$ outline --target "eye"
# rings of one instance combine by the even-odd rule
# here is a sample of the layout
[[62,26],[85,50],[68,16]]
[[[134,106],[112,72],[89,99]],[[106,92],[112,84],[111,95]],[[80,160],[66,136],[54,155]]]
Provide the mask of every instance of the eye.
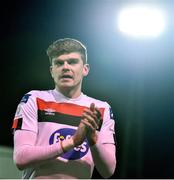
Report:
[[63,61],[57,60],[55,62],[54,60],[54,65],[58,66],[62,66],[64,63]]
[[77,64],[78,63],[78,59],[70,59],[68,62],[68,64],[73,65],[73,64]]

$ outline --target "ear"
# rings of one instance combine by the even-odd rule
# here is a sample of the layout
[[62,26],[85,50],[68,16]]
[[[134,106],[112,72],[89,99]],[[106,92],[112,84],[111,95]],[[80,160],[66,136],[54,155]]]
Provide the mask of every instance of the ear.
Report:
[[54,76],[53,75],[53,68],[54,67],[50,66],[50,73],[53,79]]
[[90,68],[89,64],[85,64],[83,68],[83,76],[87,76],[89,72]]

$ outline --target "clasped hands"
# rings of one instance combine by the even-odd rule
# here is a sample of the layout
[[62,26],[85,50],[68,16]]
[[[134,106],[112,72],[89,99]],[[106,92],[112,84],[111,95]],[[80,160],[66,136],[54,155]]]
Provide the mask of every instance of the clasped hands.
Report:
[[98,108],[97,107],[96,108],[94,103],[91,103],[90,108],[88,108],[84,109],[84,112],[83,112],[81,121],[75,133],[72,138],[73,138],[74,144],[75,146],[79,145],[87,138],[89,145],[92,146],[97,143],[97,136],[96,129],[98,129],[101,125],[102,121],[102,117],[100,112]]

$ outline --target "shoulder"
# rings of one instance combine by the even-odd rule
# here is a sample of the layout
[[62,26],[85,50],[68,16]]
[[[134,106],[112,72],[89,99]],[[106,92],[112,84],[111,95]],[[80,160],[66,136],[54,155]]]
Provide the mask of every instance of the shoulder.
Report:
[[92,97],[85,95],[84,96],[84,100],[88,102],[89,104],[93,103],[98,107],[102,107],[109,108],[110,106],[107,101],[100,100],[93,97]]
[[84,95],[84,99],[86,102],[87,100],[89,104],[94,103],[96,107],[97,105],[98,109],[99,107],[102,112],[103,110],[103,114],[105,117],[105,119],[114,119],[114,118],[111,106],[110,105],[107,101],[103,101],[92,97],[90,97],[86,95]]
[[52,90],[32,90],[23,95],[22,100],[21,98],[21,102],[22,102],[26,103],[28,100],[29,99],[33,99],[40,98],[44,99],[45,98],[46,99],[50,97],[51,94],[52,96]]

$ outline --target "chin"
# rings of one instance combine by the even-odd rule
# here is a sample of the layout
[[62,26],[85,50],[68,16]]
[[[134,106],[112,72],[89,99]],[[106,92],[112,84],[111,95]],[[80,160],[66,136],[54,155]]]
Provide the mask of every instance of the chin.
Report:
[[73,85],[68,84],[70,85],[67,84],[65,85],[60,85],[59,87],[62,89],[66,89],[73,88]]

